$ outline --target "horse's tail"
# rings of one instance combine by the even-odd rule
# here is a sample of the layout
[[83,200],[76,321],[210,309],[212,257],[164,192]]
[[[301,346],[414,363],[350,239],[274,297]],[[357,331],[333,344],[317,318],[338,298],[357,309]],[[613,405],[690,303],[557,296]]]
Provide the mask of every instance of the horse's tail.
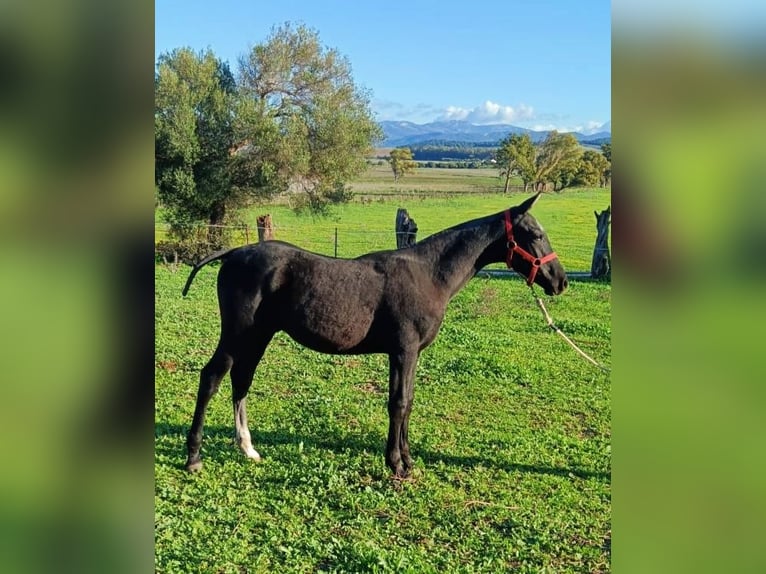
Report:
[[197,263],[193,268],[182,291],[182,295],[185,297],[195,276],[202,267],[215,260],[224,259],[232,251],[238,248],[228,248],[216,252],[206,257]]

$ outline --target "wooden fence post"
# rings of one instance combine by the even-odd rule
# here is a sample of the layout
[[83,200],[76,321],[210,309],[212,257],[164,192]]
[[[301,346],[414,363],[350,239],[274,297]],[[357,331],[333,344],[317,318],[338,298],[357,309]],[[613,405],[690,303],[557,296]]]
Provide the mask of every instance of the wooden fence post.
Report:
[[417,225],[405,209],[399,208],[397,211],[395,226],[397,250],[398,249],[411,246],[416,243]]
[[594,249],[591,270],[591,278],[598,278],[611,279],[611,261],[608,243],[609,228],[611,221],[611,206],[599,213],[595,211],[597,230],[597,237]]
[[274,235],[272,221],[270,214],[265,214],[257,217],[258,242],[268,241],[274,239]]

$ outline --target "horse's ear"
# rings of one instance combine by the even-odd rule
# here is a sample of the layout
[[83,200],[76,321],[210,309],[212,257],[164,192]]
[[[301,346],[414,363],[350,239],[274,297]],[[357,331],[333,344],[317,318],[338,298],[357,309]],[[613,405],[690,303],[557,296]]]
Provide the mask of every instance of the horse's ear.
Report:
[[515,207],[514,210],[519,214],[525,213],[530,210],[539,198],[542,192],[538,192],[538,193],[526,200],[521,204]]

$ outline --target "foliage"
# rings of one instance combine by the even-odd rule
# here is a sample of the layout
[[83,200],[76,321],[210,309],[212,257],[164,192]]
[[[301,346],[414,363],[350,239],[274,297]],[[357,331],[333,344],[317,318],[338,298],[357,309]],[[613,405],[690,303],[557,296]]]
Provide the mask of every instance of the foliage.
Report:
[[349,61],[335,50],[322,47],[316,32],[305,27],[287,25],[274,29],[265,43],[257,45],[241,60],[237,78],[209,51],[197,54],[184,48],[159,56],[155,81],[155,144],[157,185],[164,212],[177,235],[185,239],[185,230],[196,221],[222,224],[230,211],[242,205],[250,197],[269,197],[289,191],[307,196],[299,201],[316,213],[330,202],[349,200],[344,185],[366,168],[364,157],[382,134],[369,109],[369,94],[354,84]]
[[607,175],[610,165],[602,153],[594,150],[585,150],[581,159],[575,179],[575,183],[588,186],[605,186],[608,180]]
[[610,141],[601,145],[601,150],[604,156],[607,160],[607,161],[611,163],[611,150],[612,146]]
[[388,160],[394,175],[395,182],[407,175],[414,172],[417,167],[417,162],[413,161],[412,153],[409,148],[395,148],[390,153]]
[[583,151],[573,134],[569,133],[561,134],[553,130],[538,148],[535,163],[535,174],[534,178],[537,186],[545,186],[548,182],[553,183],[554,191],[559,191],[573,183],[579,166]]
[[369,93],[354,84],[349,61],[335,50],[323,47],[316,32],[302,25],[295,27],[288,23],[273,30],[266,43],[254,47],[247,56],[240,59],[240,83],[248,113],[244,117],[254,116],[259,120],[242,122],[239,136],[248,143],[238,155],[237,168],[247,174],[257,172],[260,185],[274,193],[290,189],[303,191],[310,195],[309,202],[318,206],[328,203],[342,185],[366,169],[365,155],[371,151],[373,143],[382,137],[382,131],[371,115]]
[[604,174],[604,178],[607,183],[611,182],[612,173],[611,162],[611,142],[609,142],[602,144],[601,149],[604,156],[607,160],[609,165],[605,170]]
[[[234,103],[234,80],[228,67],[215,57],[211,51],[196,53],[183,47],[159,57],[155,79],[155,176],[159,199],[165,208],[166,218],[177,236],[187,239],[193,222],[202,220],[214,225],[223,223],[232,188],[228,167],[230,148],[234,145],[235,137],[231,116]],[[217,241],[214,232],[209,239]]]
[[434,141],[420,142],[410,146],[413,158],[418,161],[463,161],[467,160],[478,161],[487,161],[493,158],[494,153],[498,146],[498,142],[466,142],[443,140],[432,140]]
[[510,134],[501,141],[495,157],[499,168],[501,177],[504,177],[504,193],[508,192],[509,183],[512,175],[517,175],[523,180],[525,192],[528,184],[532,182],[535,175],[535,148],[528,134]]
[[155,244],[155,263],[171,264],[182,263],[189,265],[194,265],[208,255],[219,249],[221,245],[207,242],[203,240],[191,241],[161,241]]

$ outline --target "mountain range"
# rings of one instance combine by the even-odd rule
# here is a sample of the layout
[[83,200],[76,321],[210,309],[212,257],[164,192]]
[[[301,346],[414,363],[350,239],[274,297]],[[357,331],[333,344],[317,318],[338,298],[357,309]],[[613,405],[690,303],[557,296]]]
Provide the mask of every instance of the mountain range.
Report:
[[[528,134],[534,143],[542,142],[551,131],[536,131],[506,124],[499,124],[479,125],[459,120],[450,120],[419,124],[407,121],[380,121],[385,137],[380,147],[397,147],[435,141],[468,142],[498,142],[509,134]],[[588,133],[572,132],[578,141],[585,144],[590,143],[597,145],[606,141],[611,141],[611,120]]]

